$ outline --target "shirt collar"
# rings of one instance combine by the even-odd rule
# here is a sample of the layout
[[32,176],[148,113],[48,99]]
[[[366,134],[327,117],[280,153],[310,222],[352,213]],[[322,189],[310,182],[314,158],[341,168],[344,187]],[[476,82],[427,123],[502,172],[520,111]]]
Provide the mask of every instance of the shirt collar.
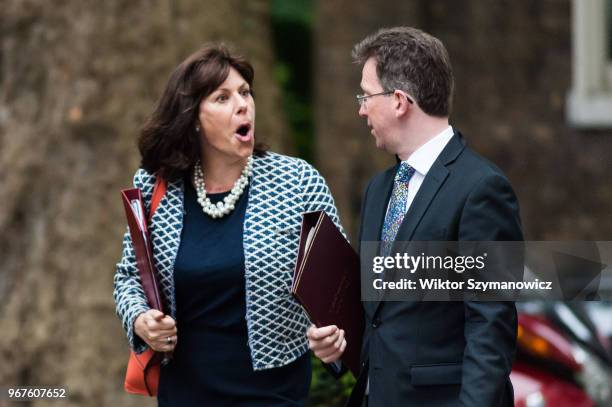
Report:
[[428,173],[429,170],[454,134],[453,128],[449,125],[447,128],[419,148],[413,153],[408,158],[405,162],[412,167],[419,173],[424,176]]

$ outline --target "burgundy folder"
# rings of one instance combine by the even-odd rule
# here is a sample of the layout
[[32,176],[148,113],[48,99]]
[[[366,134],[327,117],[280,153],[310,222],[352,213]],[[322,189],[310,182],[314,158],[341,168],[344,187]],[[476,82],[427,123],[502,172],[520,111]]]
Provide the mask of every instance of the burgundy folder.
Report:
[[303,214],[298,255],[292,288],[292,293],[305,310],[313,323],[319,327],[330,325],[335,325],[344,330],[347,345],[341,360],[356,377],[360,374],[360,355],[364,323],[363,310],[361,302],[359,257],[326,213],[322,211],[316,211]]
[[164,312],[155,270],[152,253],[151,244],[147,227],[147,217],[144,209],[142,197],[140,189],[136,188],[122,190],[121,196],[124,206],[135,255],[137,267],[141,281],[147,300],[149,306],[154,309]]
[[[164,312],[153,259],[150,237],[147,228],[147,224],[164,195],[166,190],[166,182],[158,176],[154,188],[149,216],[145,214],[141,190],[137,188],[121,190],[121,194],[133,247],[136,264],[147,302],[150,307]],[[158,353],[150,348],[139,354],[131,350],[124,384],[125,391],[131,393],[156,397],[159,384],[160,370],[160,364],[166,363],[172,359],[172,352]]]

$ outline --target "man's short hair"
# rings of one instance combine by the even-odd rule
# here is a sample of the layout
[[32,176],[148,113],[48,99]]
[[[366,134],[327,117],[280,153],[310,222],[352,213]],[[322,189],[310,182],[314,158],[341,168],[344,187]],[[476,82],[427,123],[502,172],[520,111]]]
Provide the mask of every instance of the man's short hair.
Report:
[[354,46],[352,56],[356,63],[364,64],[370,57],[375,57],[377,75],[384,91],[402,90],[414,98],[422,110],[429,115],[439,117],[448,117],[451,111],[454,81],[449,55],[442,42],[433,36],[413,27],[395,27],[393,28],[384,28],[366,38]]

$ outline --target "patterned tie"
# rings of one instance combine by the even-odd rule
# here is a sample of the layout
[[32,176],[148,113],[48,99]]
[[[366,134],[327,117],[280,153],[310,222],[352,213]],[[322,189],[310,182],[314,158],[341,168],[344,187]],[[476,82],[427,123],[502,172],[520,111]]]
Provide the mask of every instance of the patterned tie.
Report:
[[381,240],[383,241],[382,254],[386,256],[389,254],[392,243],[395,239],[406,212],[408,197],[408,186],[410,180],[416,170],[405,162],[402,162],[396,173],[393,189],[383,227],[381,235]]

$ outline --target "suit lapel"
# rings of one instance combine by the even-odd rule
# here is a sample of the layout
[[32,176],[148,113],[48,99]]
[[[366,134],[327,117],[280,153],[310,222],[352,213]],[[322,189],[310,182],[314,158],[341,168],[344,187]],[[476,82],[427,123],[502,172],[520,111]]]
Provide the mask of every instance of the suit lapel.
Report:
[[395,166],[388,169],[384,174],[380,182],[374,184],[369,192],[370,198],[370,203],[365,214],[366,220],[364,223],[365,230],[363,236],[363,241],[379,241],[381,237],[381,232],[389,199],[393,186],[394,177],[398,166]]
[[396,241],[407,241],[412,239],[417,227],[437,193],[450,173],[446,166],[455,160],[459,154],[465,147],[463,140],[459,132],[455,132],[454,136],[450,139],[448,143],[442,151],[426,175],[421,186],[404,219],[396,237]]
[[[395,241],[407,241],[411,239],[415,232],[417,227],[437,193],[450,173],[446,166],[454,161],[466,146],[460,132],[455,131],[455,133],[438,157],[428,172],[399,229]],[[373,303],[372,316],[377,312],[384,299]],[[380,232],[385,212],[383,212],[381,221],[378,225],[378,239],[380,239]],[[389,194],[383,203],[383,208],[386,210]],[[391,188],[392,186],[393,177],[391,177]]]
[[[390,168],[384,173],[379,181],[372,184],[371,188],[368,192],[368,199],[367,206],[364,211],[363,231],[361,235],[361,240],[367,242],[373,242],[380,241],[382,227],[386,213],[387,205],[393,186],[394,177],[397,169],[397,165]],[[372,313],[378,308],[379,301],[365,301],[364,308]],[[375,249],[377,255],[379,249]],[[372,249],[368,248],[368,251]]]
[[396,236],[396,241],[406,241],[411,240],[416,228],[439,189],[448,176],[449,170],[438,162],[431,167],[420,188],[414,200],[405,216]]

